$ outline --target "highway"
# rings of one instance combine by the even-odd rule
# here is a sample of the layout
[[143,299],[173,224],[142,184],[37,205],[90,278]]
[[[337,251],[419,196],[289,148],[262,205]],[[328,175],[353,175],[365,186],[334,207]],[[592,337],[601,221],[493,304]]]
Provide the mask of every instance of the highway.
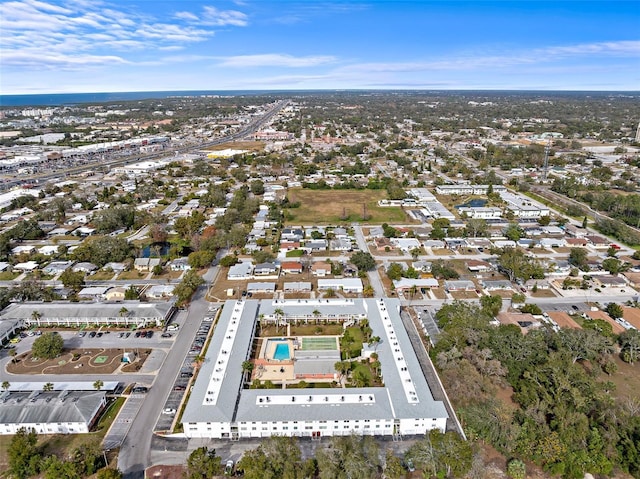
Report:
[[196,151],[233,141],[240,140],[257,131],[274,117],[278,113],[289,104],[289,100],[283,100],[278,102],[274,105],[261,116],[254,119],[240,130],[229,135],[206,142],[195,145],[177,148],[169,148],[159,152],[154,152],[146,155],[134,154],[127,156],[109,160],[98,159],[98,161],[88,163],[62,170],[56,170],[45,173],[29,175],[29,179],[19,179],[9,180],[2,184],[3,189],[8,189],[15,186],[29,182],[45,182],[49,180],[80,173],[89,170],[99,170],[127,164],[164,158],[174,155]]

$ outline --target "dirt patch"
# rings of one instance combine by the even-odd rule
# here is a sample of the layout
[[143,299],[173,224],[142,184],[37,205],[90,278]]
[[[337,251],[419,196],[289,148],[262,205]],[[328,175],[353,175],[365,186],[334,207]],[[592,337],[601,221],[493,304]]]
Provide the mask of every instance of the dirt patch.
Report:
[[556,297],[557,295],[550,289],[539,289],[535,292],[530,291],[530,295],[533,297],[539,298],[552,297]]
[[259,141],[232,141],[210,147],[205,148],[206,151],[222,151],[227,149],[242,150],[260,151],[264,150],[265,146],[265,142]]
[[640,363],[631,364],[623,362],[617,355],[613,357],[618,368],[615,374],[609,376],[604,374],[600,376],[602,382],[611,381],[616,385],[616,389],[613,393],[614,396],[623,401],[630,398],[640,399]]
[[[34,358],[30,351],[15,357],[15,362],[9,362],[6,368],[7,372],[14,374],[111,374],[117,371],[122,365],[121,361],[124,351],[123,349],[99,349],[83,348],[66,350],[59,357],[50,360]],[[138,370],[148,355],[140,354],[133,366],[139,363]]]
[[156,479],[160,478],[165,479],[184,479],[185,467],[181,465],[156,465],[148,468],[145,472],[145,479]]
[[476,299],[478,298],[478,294],[474,291],[454,291],[450,292],[451,296],[455,299]]
[[512,290],[494,290],[489,292],[491,296],[492,295],[499,296],[504,299],[511,298],[514,293]]

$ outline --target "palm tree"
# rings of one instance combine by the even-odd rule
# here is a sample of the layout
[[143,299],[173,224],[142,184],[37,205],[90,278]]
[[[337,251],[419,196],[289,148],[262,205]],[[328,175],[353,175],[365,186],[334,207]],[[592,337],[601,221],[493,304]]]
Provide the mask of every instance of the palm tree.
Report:
[[9,351],[9,355],[10,355],[12,359],[12,363],[15,364],[15,358],[17,355],[17,351],[14,349],[10,349]]
[[250,376],[254,368],[254,365],[252,361],[247,360],[242,362],[242,369],[244,377],[244,382],[247,382],[246,378],[247,372]]
[[414,298],[417,293],[417,287],[416,285],[412,285],[409,291],[410,297],[412,299]]
[[315,309],[312,313],[315,319],[315,324],[318,324],[318,320],[321,315],[321,312],[319,310]]
[[6,391],[9,389],[10,385],[10,383],[6,380],[2,382],[2,389]]
[[102,387],[104,385],[103,381],[99,380],[96,380],[93,384],[94,389],[99,391]]
[[43,385],[43,391],[48,392],[53,390],[54,388],[54,387],[53,383],[49,382],[47,382],[47,383]]
[[42,316],[42,315],[39,311],[35,310],[31,313],[31,317],[33,321],[39,324],[39,320]]
[[194,359],[192,364],[196,370],[199,369],[199,368],[204,361],[205,357],[201,354],[198,354]]
[[276,332],[280,331],[279,330],[280,323],[285,314],[283,310],[280,308],[276,308],[273,313],[276,317]]
[[[378,346],[381,341],[381,340],[380,336],[374,336],[370,338],[369,343],[371,345],[375,345],[374,350],[374,352],[376,351]],[[373,353],[375,354],[377,353]]]
[[126,316],[128,312],[129,312],[127,308],[123,306],[119,311],[119,316],[122,317]]

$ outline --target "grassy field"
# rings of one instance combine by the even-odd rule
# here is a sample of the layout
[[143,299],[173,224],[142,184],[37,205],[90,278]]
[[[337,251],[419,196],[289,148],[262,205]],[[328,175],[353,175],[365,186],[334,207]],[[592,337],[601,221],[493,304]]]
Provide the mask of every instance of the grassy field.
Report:
[[[286,210],[289,215],[287,223],[292,224],[335,224],[347,222],[356,222],[380,224],[385,222],[390,223],[408,223],[408,219],[401,207],[379,207],[377,203],[382,199],[386,199],[386,191],[382,190],[325,190],[291,189],[288,194],[289,200],[293,202],[301,202],[300,207]],[[367,221],[363,220],[363,205],[366,205]]]

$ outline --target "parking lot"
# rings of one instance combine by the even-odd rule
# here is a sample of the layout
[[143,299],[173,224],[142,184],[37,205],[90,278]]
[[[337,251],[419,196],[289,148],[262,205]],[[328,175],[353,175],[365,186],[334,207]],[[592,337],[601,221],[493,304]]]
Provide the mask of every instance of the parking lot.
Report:
[[186,355],[179,372],[174,382],[155,427],[155,432],[169,431],[173,427],[181,408],[186,392],[191,385],[195,373],[194,366],[199,355],[204,355],[204,349],[212,328],[213,322],[217,309],[214,309],[204,318]]
[[435,320],[435,311],[429,308],[423,307],[414,307],[415,312],[416,312],[419,319],[420,324],[424,333],[428,335],[431,341],[434,346],[440,333],[440,331]]

